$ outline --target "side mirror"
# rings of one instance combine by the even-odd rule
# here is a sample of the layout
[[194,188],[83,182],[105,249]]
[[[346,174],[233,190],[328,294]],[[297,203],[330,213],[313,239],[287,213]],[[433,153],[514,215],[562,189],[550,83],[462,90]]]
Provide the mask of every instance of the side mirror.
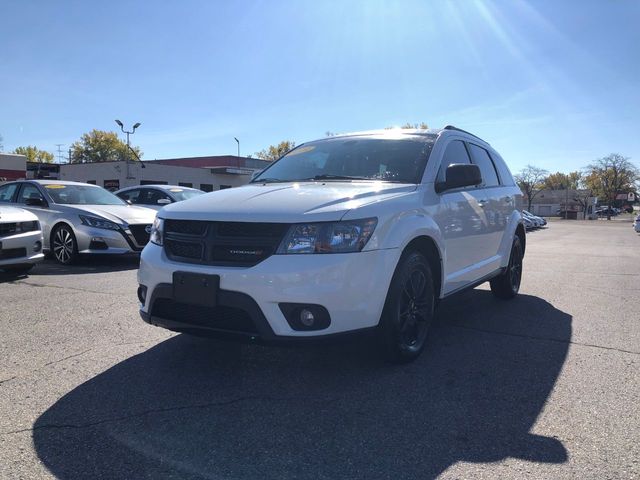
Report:
[[44,207],[45,203],[43,199],[41,198],[27,198],[25,202],[25,205],[30,206],[35,206]]
[[477,165],[469,164],[452,164],[447,167],[445,174],[445,182],[436,183],[436,191],[439,193],[446,190],[470,186],[475,186],[482,183],[482,178],[480,170]]
[[162,205],[166,205],[172,203],[171,200],[170,200],[166,198],[161,198],[157,200],[157,204]]

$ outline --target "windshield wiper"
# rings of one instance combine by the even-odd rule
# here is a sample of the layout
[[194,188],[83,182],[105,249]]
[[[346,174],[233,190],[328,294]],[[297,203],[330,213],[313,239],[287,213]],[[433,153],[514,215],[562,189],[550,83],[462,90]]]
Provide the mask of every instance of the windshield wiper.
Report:
[[356,176],[336,175],[328,174],[324,174],[320,175],[313,176],[313,180],[373,180],[368,177]]
[[275,178],[267,178],[263,179],[255,179],[250,183],[275,183],[288,182],[291,180],[286,180]]

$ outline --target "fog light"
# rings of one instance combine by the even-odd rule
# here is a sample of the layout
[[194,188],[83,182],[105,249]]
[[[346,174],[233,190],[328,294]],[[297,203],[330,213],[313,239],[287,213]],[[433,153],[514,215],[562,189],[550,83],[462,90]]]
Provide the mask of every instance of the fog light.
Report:
[[315,321],[315,318],[313,314],[310,310],[304,309],[302,309],[300,313],[300,320],[301,324],[307,327],[312,327]]
[[33,250],[34,252],[38,252],[41,251],[42,247],[42,243],[40,241],[36,241],[33,246]]

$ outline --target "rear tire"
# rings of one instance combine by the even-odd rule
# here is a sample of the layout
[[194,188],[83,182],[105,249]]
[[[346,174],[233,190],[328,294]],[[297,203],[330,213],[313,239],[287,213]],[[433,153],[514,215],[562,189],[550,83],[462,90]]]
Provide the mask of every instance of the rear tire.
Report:
[[515,297],[519,290],[521,281],[523,261],[523,254],[522,243],[518,235],[516,235],[513,242],[510,255],[509,263],[505,271],[500,275],[490,280],[490,284],[491,290],[494,296],[501,299],[511,299]]
[[55,228],[51,237],[51,249],[54,259],[59,263],[65,265],[69,265],[75,262],[78,256],[77,242],[74,234],[72,230],[69,226],[62,224]]
[[414,360],[420,355],[426,343],[428,333],[434,317],[435,293],[431,269],[427,260],[422,254],[416,251],[411,251],[402,255],[391,281],[380,323],[379,336],[386,359],[394,363],[406,363]]

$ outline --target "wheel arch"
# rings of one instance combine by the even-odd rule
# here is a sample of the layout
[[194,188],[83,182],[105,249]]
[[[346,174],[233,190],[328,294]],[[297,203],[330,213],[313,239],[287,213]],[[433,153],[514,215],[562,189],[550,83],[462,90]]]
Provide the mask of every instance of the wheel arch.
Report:
[[521,224],[520,222],[516,228],[515,235],[519,237],[522,247],[523,256],[526,250],[526,231],[522,223]]
[[441,253],[437,243],[432,237],[425,235],[421,235],[414,238],[404,247],[402,254],[411,251],[417,251],[424,255],[428,262],[433,274],[434,286],[436,294],[436,299],[441,298],[443,281],[443,266]]

